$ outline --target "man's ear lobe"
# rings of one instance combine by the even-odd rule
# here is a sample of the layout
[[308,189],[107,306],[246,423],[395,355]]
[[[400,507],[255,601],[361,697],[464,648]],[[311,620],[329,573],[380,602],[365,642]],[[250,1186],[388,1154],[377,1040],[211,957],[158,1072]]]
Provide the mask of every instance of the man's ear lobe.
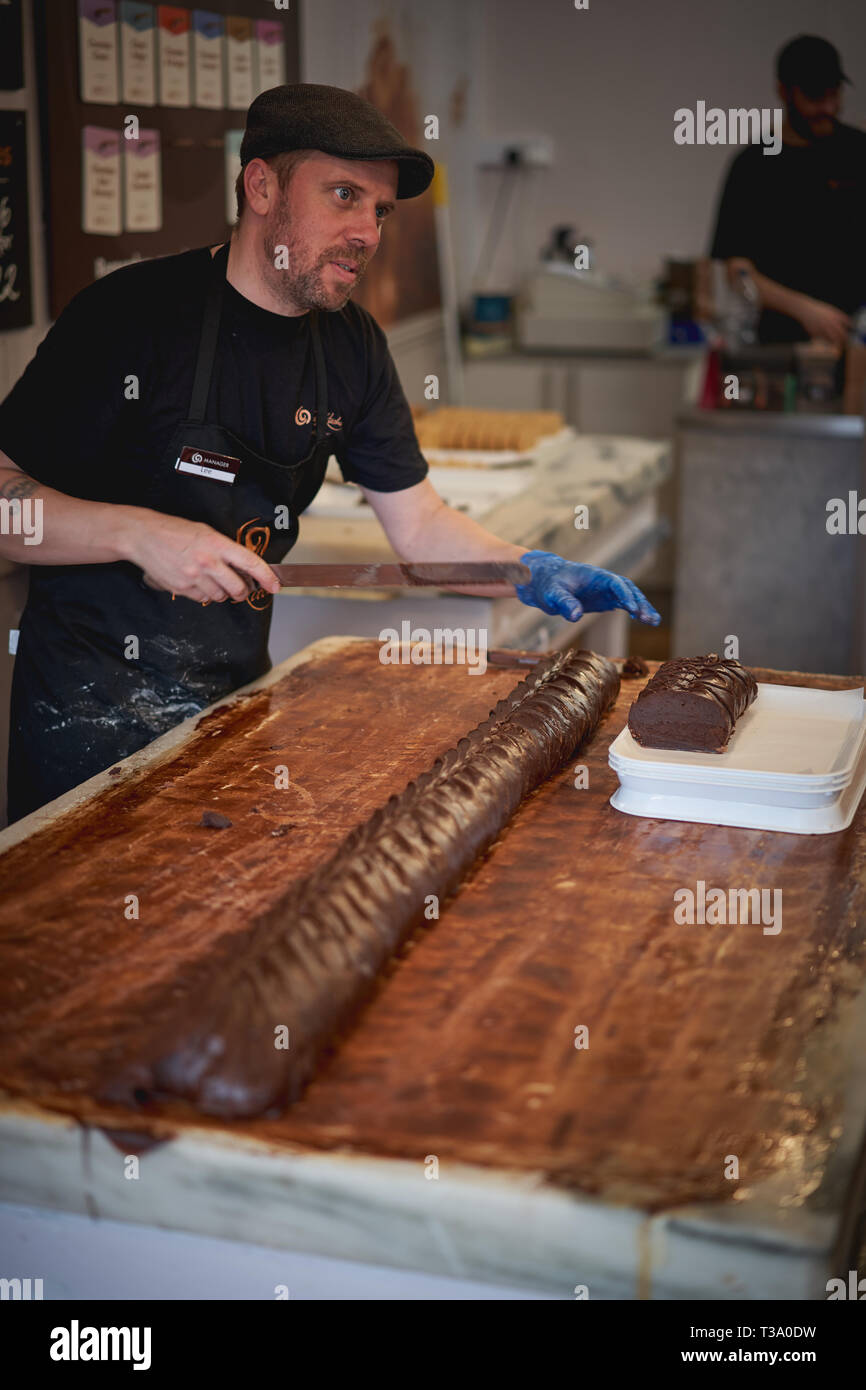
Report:
[[255,207],[254,203],[259,202],[263,199],[268,202],[267,185],[267,172],[263,161],[259,159],[253,159],[247,165],[245,171],[245,191],[247,203],[253,206],[253,210],[261,213],[264,209]]

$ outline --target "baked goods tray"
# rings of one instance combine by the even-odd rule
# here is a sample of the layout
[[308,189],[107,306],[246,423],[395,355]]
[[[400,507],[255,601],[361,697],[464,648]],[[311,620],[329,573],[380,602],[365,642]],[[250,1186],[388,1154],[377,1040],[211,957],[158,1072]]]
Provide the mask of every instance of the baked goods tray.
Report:
[[849,826],[866,787],[866,720],[863,689],[827,691],[759,683],[757,700],[740,720],[724,754],[710,754],[642,748],[625,728],[610,746],[609,761],[621,784],[610,800],[615,808],[632,815],[805,834],[831,834]]
[[531,447],[522,450],[512,449],[493,450],[422,447],[422,453],[431,466],[461,468],[494,469],[544,465],[558,462],[576,439],[574,428],[567,426],[556,433],[540,437]]

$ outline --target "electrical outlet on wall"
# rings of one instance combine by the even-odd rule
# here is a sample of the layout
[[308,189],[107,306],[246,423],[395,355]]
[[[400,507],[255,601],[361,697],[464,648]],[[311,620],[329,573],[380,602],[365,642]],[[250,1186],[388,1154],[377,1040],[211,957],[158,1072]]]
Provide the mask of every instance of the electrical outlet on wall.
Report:
[[554,157],[553,139],[545,135],[528,136],[524,135],[510,138],[492,138],[479,141],[477,153],[477,162],[480,168],[503,168],[516,163],[525,168],[543,168],[552,166]]

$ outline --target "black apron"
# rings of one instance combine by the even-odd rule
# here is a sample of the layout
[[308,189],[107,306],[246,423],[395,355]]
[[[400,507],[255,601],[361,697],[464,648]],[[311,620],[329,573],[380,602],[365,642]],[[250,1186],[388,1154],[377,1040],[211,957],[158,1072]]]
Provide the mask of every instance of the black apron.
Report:
[[[140,748],[185,719],[267,671],[272,595],[259,589],[239,603],[199,603],[147,587],[138,568],[122,561],[116,564],[33,568],[29,600],[21,621],[11,700],[8,810],[10,823]],[[300,515],[319,491],[335,441],[328,429],[327,380],[317,311],[309,311],[317,411],[311,448],[304,459],[286,466],[262,456],[207,414],[220,325],[229,248],[226,243],[213,258],[188,413],[135,501],[140,506],[207,524],[276,564],[296,542]]]

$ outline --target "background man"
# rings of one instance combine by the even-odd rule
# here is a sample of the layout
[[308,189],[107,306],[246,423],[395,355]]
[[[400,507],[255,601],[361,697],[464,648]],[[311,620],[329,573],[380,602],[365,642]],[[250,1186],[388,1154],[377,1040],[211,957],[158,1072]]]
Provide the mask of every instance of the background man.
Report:
[[850,329],[850,316],[866,299],[866,134],[839,121],[842,82],[847,82],[836,47],[820,37],[802,35],[788,43],[777,56],[777,89],[785,110],[782,150],[775,156],[766,156],[761,145],[748,146],[733,159],[721,198],[710,256],[727,261],[732,284],[740,267],[748,270],[757,285],[763,307],[757,333],[761,342],[790,342],[818,338],[844,349]]

